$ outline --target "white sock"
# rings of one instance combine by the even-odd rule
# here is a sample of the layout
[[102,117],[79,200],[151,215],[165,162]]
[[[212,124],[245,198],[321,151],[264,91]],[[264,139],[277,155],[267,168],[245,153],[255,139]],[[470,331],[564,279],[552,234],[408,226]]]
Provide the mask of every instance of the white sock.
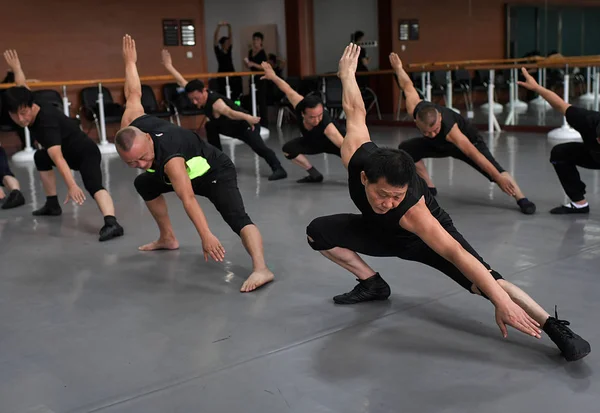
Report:
[[586,204],[581,205],[571,202],[568,204],[564,206],[571,208],[579,209],[584,208],[589,206],[588,202],[584,203]]

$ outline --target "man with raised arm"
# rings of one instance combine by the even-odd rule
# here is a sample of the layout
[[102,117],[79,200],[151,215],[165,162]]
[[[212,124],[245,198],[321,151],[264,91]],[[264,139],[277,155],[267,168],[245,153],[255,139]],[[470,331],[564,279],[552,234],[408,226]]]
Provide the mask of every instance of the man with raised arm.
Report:
[[269,63],[263,62],[262,67],[266,74],[260,79],[271,80],[286,96],[296,113],[297,123],[303,137],[294,138],[282,147],[285,157],[308,172],[308,176],[296,181],[300,183],[318,183],[323,181],[323,176],[308,160],[305,155],[311,155],[325,153],[341,156],[340,149],[345,131],[336,125],[323,105],[321,99],[315,95],[304,97],[296,92],[292,87],[277,75]]
[[204,110],[204,114],[208,119],[206,126],[207,139],[210,144],[221,150],[220,134],[241,140],[248,145],[258,155],[264,159],[272,169],[272,174],[267,178],[271,181],[287,178],[287,174],[277,157],[274,151],[267,147],[260,134],[260,118],[251,115],[242,108],[226,97],[216,92],[207,89],[202,81],[196,79],[188,82],[173,66],[170,54],[166,49],[162,51],[162,63],[176,80],[179,85],[184,88],[191,102],[197,107]]
[[451,157],[464,161],[492,182],[496,183],[504,193],[514,197],[522,213],[527,214],[534,214],[536,210],[535,204],[527,199],[511,175],[503,169],[490,152],[479,132],[472,124],[461,115],[446,107],[422,100],[416,90],[410,77],[403,69],[401,60],[395,53],[391,57],[392,66],[397,76],[399,84],[406,97],[406,110],[414,117],[416,126],[424,136],[404,141],[398,147],[410,154],[416,164],[417,172],[427,183],[432,193],[436,195],[437,191],[429,175],[422,159],[427,158],[440,158]]
[[87,199],[75,180],[71,170],[79,171],[85,188],[94,199],[104,218],[104,224],[99,233],[99,241],[106,241],[123,235],[124,231],[117,221],[113,201],[110,194],[103,186],[101,167],[101,154],[97,144],[82,131],[76,122],[68,117],[59,109],[49,103],[35,102],[32,91],[27,87],[24,74],[16,51],[8,50],[3,55],[14,73],[17,86],[9,88],[5,93],[5,103],[12,120],[21,127],[28,127],[33,137],[43,148],[36,151],[34,157],[36,167],[39,172],[47,199],[43,207],[33,212],[33,216],[57,216],[62,214],[62,209],[58,201],[56,179],[53,169],[55,166],[66,183],[68,191],[64,204],[71,200],[80,205]]
[[505,280],[484,261],[455,228],[450,217],[439,205],[428,189],[426,182],[417,175],[415,165],[410,155],[401,150],[380,148],[371,141],[366,124],[366,111],[355,76],[360,47],[350,43],[340,60],[338,75],[342,79],[343,92],[342,103],[347,119],[347,132],[341,149],[342,161],[348,170],[349,194],[361,214],[340,214],[321,217],[312,221],[307,228],[308,244],[327,258],[348,270],[358,278],[359,283],[351,292],[333,297],[336,304],[352,304],[374,300],[386,300],[390,294],[390,286],[357,253],[380,257],[394,257],[423,263],[439,270],[472,293],[483,295],[495,305],[495,319],[503,335],[507,336],[507,325],[534,337],[540,338],[540,326],[556,344],[566,359],[571,361],[582,358],[590,352],[590,344],[567,328],[568,322],[550,316],[537,303],[518,287]]
[[568,124],[581,134],[583,142],[571,142],[559,144],[553,147],[550,158],[561,184],[570,201],[567,205],[561,205],[550,210],[550,214],[589,214],[590,208],[585,196],[586,185],[581,179],[577,167],[596,170],[600,170],[600,113],[577,107],[567,103],[555,93],[541,86],[537,82],[526,70],[521,69],[526,82],[519,81],[518,84],[540,95],[556,110],[565,116]]
[[137,54],[134,40],[127,34],[123,39],[123,55],[125,66],[125,87],[126,108],[121,123],[121,128],[116,135],[115,142],[119,155],[129,166],[145,170],[145,172],[137,176],[134,183],[136,190],[143,199],[156,222],[160,232],[158,240],[138,248],[143,251],[180,248],[170,221],[164,194],[174,191],[200,236],[205,260],[209,257],[221,263],[225,255],[225,249],[209,227],[206,217],[195,196],[199,195],[209,199],[232,230],[241,237],[242,242],[252,259],[253,271],[241,288],[241,292],[249,292],[273,280],[273,274],[265,264],[261,234],[246,212],[238,187],[235,167],[229,158],[216,148],[206,143],[194,132],[177,126],[167,121],[145,114],[141,101],[141,85],[136,66]]

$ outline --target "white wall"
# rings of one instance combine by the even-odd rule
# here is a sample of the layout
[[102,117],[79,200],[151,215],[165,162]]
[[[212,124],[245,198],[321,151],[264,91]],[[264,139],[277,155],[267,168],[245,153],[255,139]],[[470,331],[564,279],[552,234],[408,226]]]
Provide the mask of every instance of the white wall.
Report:
[[[213,48],[213,37],[214,31],[219,21],[226,21],[232,25],[233,49],[233,61],[236,71],[247,71],[239,55],[241,45],[239,31],[241,27],[262,24],[277,24],[279,54],[287,60],[285,25],[285,9],[284,0],[204,0],[205,12],[205,32],[208,72],[217,72],[217,63]],[[221,36],[226,34],[226,29],[221,29]],[[267,53],[277,53],[272,50],[266,50]]]
[[[317,73],[336,72],[339,59],[345,47],[350,41],[351,34],[357,30],[362,30],[365,34],[364,40],[378,40],[377,5],[377,0],[314,0],[314,7],[315,55]],[[367,53],[370,58],[369,70],[378,69],[378,48],[368,48]]]

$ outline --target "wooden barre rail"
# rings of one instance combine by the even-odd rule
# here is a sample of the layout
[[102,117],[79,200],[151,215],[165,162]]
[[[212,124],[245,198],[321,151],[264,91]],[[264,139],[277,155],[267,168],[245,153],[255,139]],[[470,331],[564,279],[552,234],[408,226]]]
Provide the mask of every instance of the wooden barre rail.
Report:
[[[526,69],[539,68],[562,68],[566,66],[586,67],[595,66],[600,66],[600,56],[578,56],[563,58],[530,58],[483,60],[472,60],[452,62],[414,63],[403,66],[408,73],[463,69],[470,70],[499,70],[525,67]],[[69,86],[88,86],[100,84],[124,84],[126,78],[109,78],[103,79],[60,81],[45,81],[28,83],[29,87],[33,89]],[[226,73],[200,73],[183,75],[187,79],[202,79],[261,75],[265,72],[228,72]],[[174,82],[172,75],[140,76],[141,83],[149,82],[166,81]],[[394,75],[393,69],[365,72],[357,72],[357,76]],[[335,77],[338,73],[328,73],[317,75],[309,75],[304,78],[318,78]],[[0,89],[4,89],[17,85],[12,83],[10,84],[0,84]]]

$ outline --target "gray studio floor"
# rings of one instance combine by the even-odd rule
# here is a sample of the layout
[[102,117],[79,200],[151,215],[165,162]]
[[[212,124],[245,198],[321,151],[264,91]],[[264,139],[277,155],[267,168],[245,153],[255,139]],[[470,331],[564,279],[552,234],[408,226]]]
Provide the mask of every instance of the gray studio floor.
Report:
[[[322,185],[304,186],[294,182],[304,174],[288,162],[289,179],[268,183],[268,167],[244,146],[234,148],[240,186],[249,214],[262,231],[268,263],[276,275],[276,282],[252,294],[237,292],[252,267],[242,245],[206,202],[201,201],[213,230],[227,249],[226,263],[204,263],[199,238],[174,194],[168,197],[171,215],[182,249],[172,252],[139,253],[135,248],[156,238],[155,224],[131,185],[137,171],[128,169],[118,158],[104,161],[106,183],[115,198],[119,218],[127,233],[123,238],[105,243],[96,242],[101,220],[95,205],[89,199],[83,207],[65,206],[63,217],[34,219],[30,212],[44,201],[41,187],[34,170],[15,166],[29,204],[19,209],[0,213],[0,413],[126,412],[163,413],[394,412],[492,413],[509,412],[597,412],[600,401],[600,331],[598,327],[600,275],[600,172],[584,171],[592,213],[584,218],[550,216],[547,211],[565,200],[548,158],[552,146],[542,134],[503,134],[493,140],[492,150],[507,170],[512,171],[529,198],[537,202],[538,214],[524,217],[512,200],[463,163],[446,159],[432,161],[432,173],[440,193],[438,199],[480,254],[508,279],[526,289],[551,313],[557,304],[560,317],[571,321],[572,328],[592,343],[592,353],[580,362],[566,364],[547,336],[538,341],[511,330],[505,341],[495,323],[493,308],[486,300],[470,295],[442,275],[425,266],[395,259],[367,259],[393,287],[390,301],[346,307],[333,305],[331,297],[354,287],[354,278],[309,248],[305,240],[305,227],[315,216],[355,210],[348,196],[345,172],[338,158],[310,157],[327,178]],[[373,140],[386,146],[417,134],[414,129],[373,128]],[[287,129],[280,137],[275,131],[267,142],[275,149],[296,133]]]

